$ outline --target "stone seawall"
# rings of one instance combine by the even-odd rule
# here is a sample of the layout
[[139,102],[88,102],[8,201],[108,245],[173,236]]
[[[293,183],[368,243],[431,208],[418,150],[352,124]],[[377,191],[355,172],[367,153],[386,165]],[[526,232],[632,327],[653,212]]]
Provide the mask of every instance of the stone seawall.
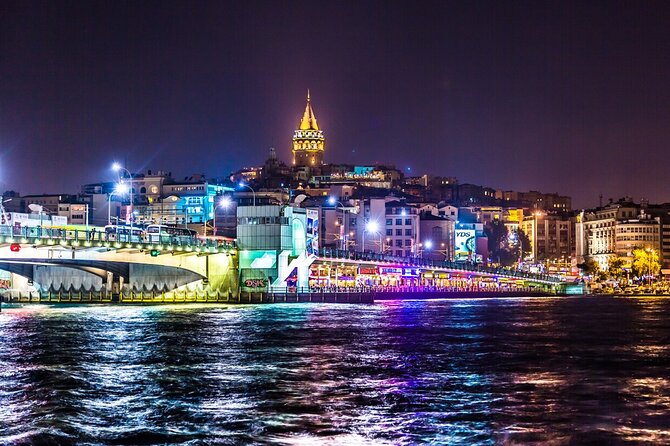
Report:
[[345,303],[368,304],[377,301],[406,300],[459,299],[509,298],[516,297],[548,297],[557,295],[551,293],[535,291],[516,292],[448,291],[400,292],[382,292],[284,293],[242,292],[238,295],[234,293],[224,293],[190,292],[181,292],[157,293],[137,293],[107,294],[103,292],[93,293],[35,293],[4,296],[3,301],[7,303],[78,304],[98,303],[103,304],[165,304],[188,303],[259,304],[302,303]]

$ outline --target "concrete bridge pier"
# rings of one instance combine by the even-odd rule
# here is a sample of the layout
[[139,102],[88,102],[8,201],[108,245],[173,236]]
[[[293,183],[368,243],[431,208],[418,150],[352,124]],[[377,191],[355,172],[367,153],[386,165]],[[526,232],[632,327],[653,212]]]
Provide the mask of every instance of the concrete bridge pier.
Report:
[[112,272],[108,271],[106,272],[105,291],[107,295],[111,295],[113,293],[114,275]]

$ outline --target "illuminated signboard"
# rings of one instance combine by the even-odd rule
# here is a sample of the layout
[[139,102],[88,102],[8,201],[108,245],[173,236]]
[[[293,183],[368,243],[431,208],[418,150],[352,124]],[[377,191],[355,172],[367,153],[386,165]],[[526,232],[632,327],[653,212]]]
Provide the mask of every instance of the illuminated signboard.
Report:
[[259,278],[261,279],[246,279],[244,282],[245,287],[248,288],[262,288],[267,286],[267,280],[265,279]]
[[470,260],[475,252],[475,230],[471,230],[457,229],[455,232],[455,257],[456,261]]
[[67,217],[63,216],[57,216],[55,215],[51,217],[52,219],[52,225],[56,226],[60,226],[67,225]]
[[417,268],[403,268],[403,276],[410,277],[418,277],[420,274],[420,270]]
[[265,291],[272,281],[272,277],[267,277],[264,271],[251,269],[246,269],[242,271],[240,279],[240,288],[245,291]]
[[318,210],[312,209],[307,209],[306,212],[306,249],[308,255],[317,255],[319,247],[319,214]]
[[381,274],[402,274],[402,268],[390,267],[381,267],[380,270]]
[[358,273],[364,275],[377,275],[378,273],[377,267],[370,267],[360,266],[359,269]]

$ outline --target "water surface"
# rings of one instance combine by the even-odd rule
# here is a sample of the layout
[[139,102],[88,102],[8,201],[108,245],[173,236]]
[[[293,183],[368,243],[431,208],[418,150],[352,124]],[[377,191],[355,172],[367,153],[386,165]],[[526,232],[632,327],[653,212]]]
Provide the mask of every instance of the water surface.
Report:
[[0,316],[0,443],[123,444],[503,444],[607,444],[670,443],[670,299],[597,297],[384,302],[373,305],[295,304],[244,306],[28,306],[3,310]]

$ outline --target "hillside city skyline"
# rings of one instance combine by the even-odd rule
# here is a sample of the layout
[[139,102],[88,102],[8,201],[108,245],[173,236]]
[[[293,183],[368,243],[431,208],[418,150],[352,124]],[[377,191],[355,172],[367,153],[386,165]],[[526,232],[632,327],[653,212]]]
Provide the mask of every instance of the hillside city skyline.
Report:
[[[205,178],[226,182],[234,175],[236,171],[262,166],[265,158],[254,164],[250,162],[246,165],[237,166],[237,168],[228,172],[182,172],[176,170],[168,166],[145,165],[138,169],[132,167],[127,156],[123,158],[114,158],[113,163],[119,163],[134,174],[142,175],[148,172],[168,172],[177,180],[190,178],[194,175],[201,175]],[[503,186],[488,184],[484,181],[463,181],[457,176],[426,171],[418,172],[409,165],[403,167],[391,162],[381,162],[355,163],[345,160],[337,162],[328,162],[328,158],[333,156],[332,149],[329,144],[328,150],[322,151],[323,154],[319,164],[329,165],[346,164],[352,165],[386,167],[394,168],[401,172],[405,178],[415,178],[427,175],[431,177],[446,177],[453,178],[462,184],[472,184],[501,191],[512,190]],[[644,201],[650,201],[646,196],[635,197],[630,194],[619,196],[608,195],[602,191],[595,199],[595,203],[589,206],[572,206],[576,208],[593,208],[622,199]],[[13,191],[25,195],[54,194],[78,194],[81,190],[83,182],[71,190],[29,190],[25,192],[17,188],[13,188],[7,183],[1,183],[4,187],[3,191]],[[268,147],[268,149],[276,151],[280,161],[290,164],[291,153],[290,144],[283,144],[279,147]],[[309,90],[307,90],[308,104],[303,117],[296,118],[300,128],[305,120],[316,119],[312,109]],[[543,190],[529,185],[524,188],[516,189],[520,191],[528,191],[566,195],[560,190]],[[115,177],[114,173],[108,170],[94,181],[114,181]],[[76,180],[76,175],[72,175],[71,179]],[[585,197],[577,197],[578,202]],[[264,154],[267,159],[267,149]],[[325,130],[330,138],[329,131]],[[324,130],[322,125],[320,130]],[[571,196],[574,202],[575,198]]]
[[150,3],[34,5],[8,3],[0,29],[0,69],[4,73],[0,96],[0,188],[30,193],[77,191],[77,186],[104,178],[112,161],[126,161],[130,170],[163,169],[189,175],[197,171],[215,177],[264,161],[268,147],[275,147],[281,160],[290,160],[290,136],[300,116],[307,87],[311,89],[320,124],[330,139],[326,163],[389,164],[414,172],[457,177],[459,181],[504,189],[552,191],[573,197],[575,207],[597,206],[601,192],[606,199],[628,196],[659,202],[670,201],[663,179],[670,160],[667,149],[670,88],[667,29],[670,11],[651,2],[604,10],[596,3],[498,4],[438,3],[427,18],[410,2],[388,10],[383,2],[304,8],[294,3],[278,9],[272,4],[211,4],[198,9],[174,3],[155,8]]

